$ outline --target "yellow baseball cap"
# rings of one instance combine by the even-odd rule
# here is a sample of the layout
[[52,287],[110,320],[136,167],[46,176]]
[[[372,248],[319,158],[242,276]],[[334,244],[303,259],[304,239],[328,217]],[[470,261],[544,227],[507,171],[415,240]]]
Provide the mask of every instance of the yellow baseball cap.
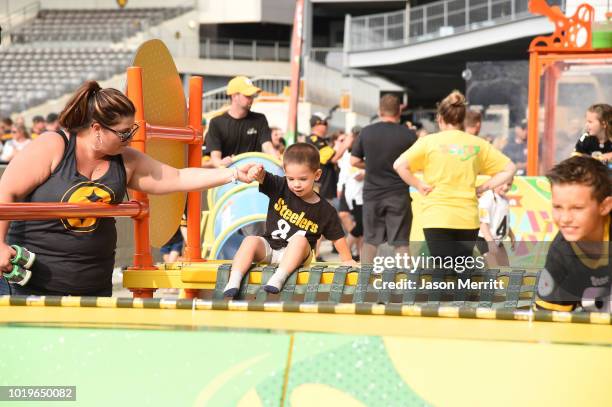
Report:
[[227,87],[226,91],[227,95],[231,95],[236,93],[240,93],[246,96],[252,96],[261,91],[261,89],[253,85],[250,79],[244,76],[236,76],[229,81]]

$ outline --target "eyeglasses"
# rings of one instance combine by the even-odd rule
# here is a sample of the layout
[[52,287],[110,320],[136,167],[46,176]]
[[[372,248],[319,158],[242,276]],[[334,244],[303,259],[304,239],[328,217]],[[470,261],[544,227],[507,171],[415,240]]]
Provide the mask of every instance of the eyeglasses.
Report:
[[111,128],[101,123],[99,123],[101,127],[113,132],[114,134],[118,136],[121,142],[126,142],[130,140],[132,138],[139,128],[139,124],[134,124],[134,125],[131,130],[125,131],[119,131]]

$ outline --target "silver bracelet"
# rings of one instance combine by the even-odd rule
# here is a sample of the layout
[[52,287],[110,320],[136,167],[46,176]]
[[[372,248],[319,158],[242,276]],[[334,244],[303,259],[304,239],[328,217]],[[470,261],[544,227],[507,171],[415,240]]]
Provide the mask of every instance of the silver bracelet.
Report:
[[230,183],[238,184],[238,170],[235,168],[228,168],[233,171],[231,176]]

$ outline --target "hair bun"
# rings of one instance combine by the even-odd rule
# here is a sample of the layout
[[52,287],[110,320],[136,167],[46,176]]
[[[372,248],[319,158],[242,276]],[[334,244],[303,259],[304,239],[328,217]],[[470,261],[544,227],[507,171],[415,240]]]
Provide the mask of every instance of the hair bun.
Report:
[[455,90],[448,96],[451,106],[456,107],[466,106],[467,105],[465,96],[459,91]]

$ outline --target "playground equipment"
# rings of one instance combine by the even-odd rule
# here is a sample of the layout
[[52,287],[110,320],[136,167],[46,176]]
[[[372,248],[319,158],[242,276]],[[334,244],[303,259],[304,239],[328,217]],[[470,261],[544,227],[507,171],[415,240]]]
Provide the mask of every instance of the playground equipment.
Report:
[[[240,184],[228,184],[209,190],[207,195],[209,210],[205,230],[202,255],[212,259],[231,259],[238,249],[244,237],[249,232],[244,228],[257,227],[258,223],[265,222],[269,200],[264,194],[259,193],[258,184],[254,183],[250,185]],[[283,176],[284,172],[279,161],[265,154],[259,153],[247,153],[236,156],[230,167],[240,167],[249,163],[262,164],[267,171],[275,175]]]
[[[594,7],[588,4],[580,5],[573,16],[566,17],[558,7],[548,5],[545,0],[530,0],[529,8],[532,13],[546,15],[554,25],[555,31],[551,36],[538,36],[530,43],[528,114],[528,153],[527,174],[533,176],[546,171],[554,164],[557,139],[556,130],[558,83],[563,75],[571,75],[573,71],[582,71],[583,75],[589,66],[598,69],[608,78],[612,77],[612,71],[608,68],[612,62],[612,42],[607,41],[610,37],[609,24],[602,25],[594,38],[593,33]],[[584,89],[576,88],[574,97],[581,100],[581,105],[577,107],[581,120],[586,109],[590,104],[605,101],[595,99],[591,87]],[[612,89],[608,88],[603,90],[603,95],[610,95]],[[540,151],[540,133],[542,142],[542,151]]]

